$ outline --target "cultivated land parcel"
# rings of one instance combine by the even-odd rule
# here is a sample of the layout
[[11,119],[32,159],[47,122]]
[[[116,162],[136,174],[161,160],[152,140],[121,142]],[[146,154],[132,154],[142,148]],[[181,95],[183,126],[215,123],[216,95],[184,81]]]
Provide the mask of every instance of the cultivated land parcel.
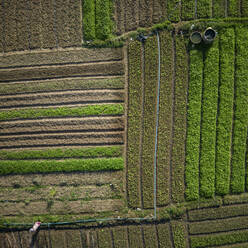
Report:
[[[248,247],[248,182],[247,177],[248,155],[248,18],[248,1],[227,0],[219,1],[202,0],[194,1],[156,0],[150,1],[92,0],[72,1],[46,0],[42,1],[24,0],[1,1],[0,2],[0,212],[0,247],[29,247],[32,238],[27,231],[36,220],[45,223],[33,242],[36,247],[152,247]],[[189,40],[190,33],[196,30],[202,32],[209,26],[219,33],[212,44],[193,45]],[[147,37],[144,43],[137,39],[139,33]]]

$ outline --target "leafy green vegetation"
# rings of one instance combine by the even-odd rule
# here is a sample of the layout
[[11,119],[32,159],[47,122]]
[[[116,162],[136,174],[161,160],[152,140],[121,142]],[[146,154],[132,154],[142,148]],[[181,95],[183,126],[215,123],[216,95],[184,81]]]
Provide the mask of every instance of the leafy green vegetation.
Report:
[[219,57],[218,40],[216,40],[211,47],[207,49],[205,53],[205,57],[203,91],[202,114],[201,139],[200,162],[200,195],[204,197],[212,197],[215,192],[215,154],[216,132],[216,118],[217,114],[218,94],[219,72]]
[[144,239],[145,247],[156,247],[157,245],[156,235],[155,230],[155,225],[146,225],[143,227]]
[[116,78],[112,78],[90,79],[83,79],[65,80],[67,79],[59,80],[50,80],[47,82],[36,82],[38,81],[33,82],[13,84],[5,83],[1,83],[0,94],[26,93],[35,92],[58,91],[62,90],[77,89],[85,89],[83,90],[92,89],[97,89],[120,88],[124,88],[124,78],[122,77],[118,77]]
[[160,43],[161,57],[160,88],[159,117],[158,138],[157,161],[157,203],[161,206],[166,204],[169,202],[170,174],[170,152],[171,144],[170,144],[172,132],[172,93],[173,58],[172,56],[173,54],[172,39],[171,32],[165,31],[160,33]]
[[238,0],[229,0],[228,3],[229,3],[228,6],[228,16],[233,17],[239,17],[239,15],[240,1]]
[[124,227],[117,227],[113,229],[113,235],[114,243],[114,247],[118,248],[127,247],[128,240],[127,239],[126,228]]
[[127,150],[127,185],[128,203],[130,207],[135,207],[139,206],[140,199],[139,194],[139,167],[140,161],[139,152],[141,129],[141,112],[142,114],[141,107],[142,100],[141,89],[141,43],[137,41],[129,43],[128,48],[129,77],[128,90],[128,119],[127,124],[128,128],[127,133],[127,141],[128,145]]
[[211,16],[211,1],[207,0],[197,0],[197,16],[198,20],[200,18],[210,18]]
[[216,18],[224,18],[225,16],[225,0],[217,0],[219,1],[215,1],[211,2],[213,3],[213,9],[212,7],[213,13],[213,17]]
[[219,108],[217,122],[217,129],[216,152],[216,193],[222,195],[229,193],[230,183],[230,172],[231,150],[232,129],[234,88],[234,71],[235,49],[235,38],[234,29],[231,28],[222,30],[220,36],[220,75],[219,98]]
[[195,15],[195,1],[193,0],[186,0],[182,1],[182,8],[181,13],[182,11],[181,16],[182,20],[190,20],[194,19]]
[[161,224],[157,225],[157,226],[159,241],[160,248],[161,247],[170,247],[172,246],[170,238],[170,229],[169,224]]
[[186,165],[185,172],[186,188],[185,192],[187,200],[195,200],[199,198],[199,163],[200,141],[201,112],[202,91],[203,71],[203,54],[201,50],[190,50],[190,77],[188,93],[188,98],[187,121],[187,128],[186,151]]
[[[248,111],[247,104],[248,106],[248,67],[247,60],[248,52],[247,45],[248,33],[247,28],[240,28],[236,27],[236,70],[235,93],[235,97],[234,102],[235,106],[234,119],[233,140],[232,153],[231,182],[231,191],[234,193],[239,193],[244,192],[245,188],[245,163],[247,135]],[[246,187],[248,188],[247,184]]]
[[178,22],[180,19],[180,9],[181,5],[179,0],[169,0],[171,1],[167,1],[167,6],[168,20],[172,22]]
[[59,148],[55,149],[33,150],[12,151],[6,150],[1,150],[0,153],[0,160],[17,160],[34,159],[38,159],[69,158],[89,158],[112,157],[118,157],[122,155],[122,147],[120,146],[111,146],[109,147],[101,147],[79,148],[63,148],[65,149]]
[[83,31],[84,39],[87,40],[94,40],[95,38],[95,1],[93,0],[84,0],[83,3]]
[[179,221],[174,221],[170,224],[172,225],[172,230],[174,242],[175,248],[183,248],[187,247],[187,243],[185,237],[186,239],[186,229],[184,223],[183,223]]
[[244,231],[238,231],[226,234],[218,234],[202,236],[193,236],[189,239],[191,239],[191,247],[194,248],[217,246],[228,244],[232,244],[244,242],[248,241],[248,231],[246,230]]
[[77,116],[82,116],[105,115],[120,115],[124,113],[124,108],[122,104],[104,104],[100,105],[91,105],[80,107],[69,107],[47,108],[35,108],[15,110],[1,111],[0,112],[0,121],[10,120],[15,119],[23,119],[49,117],[57,117],[72,116],[70,117]]
[[156,107],[157,78],[158,58],[157,41],[156,36],[152,36],[146,40],[145,45],[145,71],[144,94],[144,99],[143,132],[142,157],[142,182],[143,200],[144,208],[149,208],[153,206],[153,170],[154,158],[155,136],[155,129]]
[[128,228],[129,234],[130,246],[128,247],[132,247],[143,248],[142,235],[140,226],[129,226]]
[[187,100],[188,76],[188,57],[183,36],[175,36],[176,55],[175,74],[175,82],[174,89],[175,87],[174,98],[174,111],[173,136],[172,159],[172,168],[173,166],[172,175],[172,198],[175,202],[179,202],[184,200],[184,176],[185,152],[186,130],[186,114],[187,108],[186,104]]
[[105,158],[101,159],[77,159],[55,160],[25,160],[21,161],[17,160],[0,160],[0,175],[18,174],[39,173],[62,172],[85,171],[95,171],[114,170],[118,170],[123,169],[124,165],[122,164],[124,163],[122,158]]
[[111,11],[112,11],[111,4],[112,4],[111,1],[113,0],[96,0],[95,3],[96,4],[95,9],[95,30],[96,38],[101,40],[105,40],[110,37],[112,30]]

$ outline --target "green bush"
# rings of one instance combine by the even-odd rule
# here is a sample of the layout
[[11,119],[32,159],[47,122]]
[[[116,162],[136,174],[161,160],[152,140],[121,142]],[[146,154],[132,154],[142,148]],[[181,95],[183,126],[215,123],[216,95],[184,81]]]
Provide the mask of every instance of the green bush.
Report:
[[144,104],[143,127],[143,133],[142,156],[142,186],[143,200],[144,208],[153,208],[153,192],[154,158],[155,136],[156,109],[157,80],[158,62],[158,58],[157,41],[156,36],[152,36],[146,40],[145,45],[145,72],[144,79],[145,77],[144,86]]
[[169,21],[174,22],[178,22],[180,19],[180,11],[181,5],[179,0],[169,0],[171,1],[167,1],[167,9],[168,17],[167,17]]
[[176,64],[175,65],[174,105],[173,128],[174,134],[173,132],[172,161],[172,198],[175,202],[179,202],[184,200],[184,184],[185,156],[186,128],[187,95],[188,81],[188,56],[183,36],[180,35],[175,37],[176,58],[175,59]]
[[213,13],[213,17],[216,18],[224,18],[225,16],[225,0],[217,0],[219,1],[215,1],[211,2],[213,3],[213,9],[212,7]]
[[185,224],[179,221],[174,221],[170,224],[172,225],[172,230],[174,242],[174,247],[177,248],[183,248],[187,247],[187,242],[185,238],[186,236],[186,229]]
[[239,17],[240,15],[239,11],[240,5],[240,1],[238,0],[229,0],[228,3],[228,16],[233,17]]
[[83,35],[84,40],[94,40],[96,36],[95,31],[95,0],[84,0],[83,3]]
[[105,40],[110,37],[112,28],[111,11],[112,9],[110,3],[111,0],[96,0],[95,3],[96,4],[95,9],[95,16],[96,14],[95,21],[95,30],[96,38],[100,40]]
[[211,16],[211,1],[209,0],[197,0],[197,16],[198,20],[200,18],[210,18]]
[[47,108],[43,108],[45,109],[40,108],[13,110],[4,111],[0,111],[0,120],[3,121],[15,119],[24,119],[48,117],[59,117],[72,116],[70,117],[78,116],[82,116],[105,115],[120,115],[124,113],[124,108],[122,104],[105,104],[101,105],[91,105],[80,107],[69,107]]
[[190,50],[190,76],[188,94],[187,124],[186,154],[186,166],[185,170],[186,190],[185,192],[187,200],[195,200],[199,198],[199,163],[200,141],[201,112],[202,89],[203,73],[203,54],[201,50]]
[[216,121],[217,113],[218,95],[219,73],[219,57],[218,40],[216,40],[211,47],[206,50],[205,55],[205,60],[203,90],[202,115],[201,136],[200,164],[200,195],[204,197],[212,197],[215,192],[215,154],[216,132]]
[[120,157],[122,154],[122,147],[120,146],[112,146],[110,147],[103,147],[81,148],[63,148],[65,149],[59,148],[55,149],[33,150],[12,151],[6,150],[1,150],[0,153],[0,160],[14,160],[37,159],[41,159],[64,158],[85,158],[116,157]]
[[182,3],[182,8],[181,12],[182,12],[181,16],[182,20],[190,20],[194,19],[195,15],[195,1],[193,0],[183,0]]
[[[245,191],[245,156],[246,156],[247,138],[248,109],[246,106],[248,106],[248,62],[247,64],[248,51],[247,46],[248,32],[247,28],[242,27],[240,28],[236,28],[236,66],[235,97],[234,102],[235,106],[234,119],[233,138],[232,149],[232,163],[231,171],[232,169],[231,178],[231,191],[234,193],[240,193]],[[248,188],[247,184],[246,188]]]
[[230,28],[221,31],[220,38],[220,75],[219,98],[219,108],[217,122],[217,129],[216,152],[216,193],[222,195],[229,193],[230,183],[230,171],[231,151],[231,147],[233,115],[234,82],[234,72],[235,50],[235,38],[234,29]]
[[128,102],[127,139],[127,187],[128,203],[130,207],[136,207],[140,206],[139,185],[139,175],[140,155],[139,148],[140,144],[141,128],[142,98],[141,89],[142,85],[141,78],[141,42],[136,41],[129,43],[128,48],[129,77],[128,88]]
[[85,171],[97,171],[116,170],[120,170],[124,168],[124,163],[122,158],[105,158],[101,159],[68,159],[59,161],[57,160],[21,160],[23,161],[15,160],[0,160],[0,175],[18,174],[39,173],[62,172]]

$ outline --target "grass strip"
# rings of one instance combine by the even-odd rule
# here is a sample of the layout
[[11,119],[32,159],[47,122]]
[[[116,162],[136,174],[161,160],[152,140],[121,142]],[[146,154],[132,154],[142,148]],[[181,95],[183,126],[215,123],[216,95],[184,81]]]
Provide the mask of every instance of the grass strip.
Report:
[[164,224],[161,224],[157,225],[158,235],[159,243],[159,247],[172,247],[170,236],[170,228],[168,223]]
[[211,16],[211,1],[209,0],[197,0],[197,16],[198,20],[200,18],[210,18]]
[[176,56],[175,72],[174,109],[174,123],[173,129],[174,133],[173,136],[172,159],[172,198],[175,202],[184,201],[184,181],[185,159],[185,153],[186,131],[187,98],[188,80],[188,56],[185,45],[183,36],[175,36]]
[[212,5],[213,3],[213,9],[212,7],[213,12],[212,15],[213,13],[213,18],[224,18],[225,16],[225,0],[213,0]]
[[216,234],[204,236],[194,236],[190,238],[191,240],[191,247],[194,248],[198,247],[197,248],[214,246],[218,246],[228,244],[232,244],[244,242],[248,241],[248,230],[244,230],[246,231],[236,231],[231,233],[221,234]]
[[95,0],[84,0],[83,3],[83,39],[86,40],[94,40],[95,38]]
[[112,245],[111,232],[109,228],[103,228],[98,230],[98,243],[100,248],[107,248],[112,247]]
[[119,248],[128,247],[127,233],[126,230],[127,230],[126,227],[115,227],[113,230],[114,246],[115,248]]
[[157,247],[156,228],[155,225],[144,225],[143,227],[144,239],[145,247]]
[[220,75],[219,98],[219,109],[217,121],[217,125],[216,156],[216,194],[224,195],[229,193],[230,185],[230,173],[231,151],[232,128],[234,89],[234,72],[235,50],[235,35],[233,27],[228,29],[222,29],[220,36]]
[[156,35],[147,39],[145,45],[145,71],[144,94],[144,112],[143,133],[142,156],[142,182],[143,202],[144,208],[153,208],[153,170],[154,158],[155,136],[155,129],[156,107],[157,78],[158,61],[158,57],[157,42]]
[[0,153],[0,160],[15,160],[38,159],[47,159],[62,158],[60,159],[67,158],[89,158],[112,157],[118,157],[122,155],[122,147],[120,146],[111,146],[109,147],[100,147],[78,148],[69,148],[71,149],[65,148],[66,149],[59,148],[55,149],[35,150],[29,150],[15,151],[1,150]]
[[160,33],[161,64],[160,66],[161,70],[160,77],[160,96],[159,117],[158,138],[157,161],[157,202],[159,206],[165,205],[169,203],[170,185],[170,146],[172,126],[172,80],[173,68],[172,37],[170,32],[165,31]]
[[205,58],[203,90],[202,115],[201,138],[200,165],[200,195],[204,197],[212,197],[215,193],[215,160],[216,128],[216,119],[217,113],[218,95],[219,73],[219,57],[218,40],[216,40],[210,48],[205,51]]
[[186,238],[187,234],[186,232],[186,228],[185,224],[179,221],[174,221],[172,222],[171,222],[173,237],[174,243],[174,247],[177,248],[183,248],[187,247],[187,243]]
[[181,19],[184,20],[190,20],[194,19],[195,15],[195,0],[183,0],[182,3],[182,8]]
[[185,192],[187,200],[195,200],[199,198],[199,163],[200,141],[200,136],[201,114],[202,86],[203,76],[203,54],[201,50],[190,50],[190,77],[188,93],[188,98],[187,121],[187,128],[186,151],[186,163],[185,172],[186,188]]
[[85,171],[97,171],[116,170],[120,170],[124,167],[123,163],[124,163],[122,158],[105,158],[101,159],[68,159],[60,161],[54,160],[25,160],[21,161],[17,160],[0,160],[0,175],[18,174],[39,173],[62,172]]
[[228,0],[228,17],[239,17],[240,15],[240,0]]
[[[235,95],[234,104],[235,104],[233,137],[232,156],[231,191],[234,193],[239,193],[244,192],[245,188],[245,165],[246,149],[247,133],[248,113],[248,109],[246,107],[248,104],[248,65],[246,60],[248,53],[246,42],[248,38],[248,31],[246,27],[244,28],[236,28],[236,68]],[[246,186],[248,189],[248,184]]]
[[50,117],[65,117],[85,116],[116,115],[120,115],[124,113],[124,108],[122,104],[105,104],[101,105],[91,105],[80,107],[69,107],[47,108],[35,108],[16,110],[0,111],[0,120],[3,121],[17,119],[30,119]]
[[135,225],[137,226],[128,226],[129,240],[130,244],[129,242],[129,247],[141,248],[145,247],[143,245],[141,229],[139,225]]
[[180,20],[181,4],[179,0],[169,0],[171,1],[167,1],[167,6],[168,20],[172,22],[179,22]]
[[39,92],[61,91],[64,90],[72,90],[77,89],[75,90],[100,89],[117,89],[124,88],[124,77],[118,77],[116,78],[112,78],[90,79],[75,79],[71,80],[65,79],[59,80],[39,81],[24,83],[12,84],[14,83],[1,83],[0,94],[9,94]]
[[139,152],[141,129],[141,112],[142,114],[141,107],[142,107],[141,90],[141,43],[137,41],[129,43],[128,48],[129,77],[128,88],[128,102],[127,139],[127,185],[128,203],[130,207],[135,207],[139,206],[140,201],[139,192],[139,169],[140,159]]
[[95,9],[95,30],[96,38],[100,40],[105,40],[110,37],[112,29],[112,22],[111,18],[112,14],[112,7],[111,9],[112,4],[111,1],[113,0],[96,0],[95,3],[96,4]]

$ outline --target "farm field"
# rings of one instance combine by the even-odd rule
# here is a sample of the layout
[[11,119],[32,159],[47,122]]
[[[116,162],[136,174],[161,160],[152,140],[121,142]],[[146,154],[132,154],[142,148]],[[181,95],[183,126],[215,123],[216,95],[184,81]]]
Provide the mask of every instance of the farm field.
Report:
[[[128,247],[158,247],[186,248],[209,247],[248,247],[248,185],[247,181],[248,155],[248,81],[247,48],[248,30],[246,1],[233,0],[221,1],[200,0],[196,1],[152,1],[86,0],[20,1],[0,1],[0,239],[0,247],[25,247],[31,244],[35,247]],[[211,26],[217,33],[214,43],[193,45],[188,38],[194,30],[202,32]],[[35,221],[43,222],[40,231],[33,235],[27,231]]]

